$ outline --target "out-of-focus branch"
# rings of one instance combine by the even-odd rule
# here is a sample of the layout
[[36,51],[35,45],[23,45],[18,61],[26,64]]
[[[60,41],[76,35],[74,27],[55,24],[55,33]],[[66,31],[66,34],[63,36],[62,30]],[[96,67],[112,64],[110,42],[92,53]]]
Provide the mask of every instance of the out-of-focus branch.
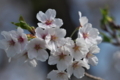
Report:
[[120,46],[120,39],[119,41],[120,33],[120,25],[116,25],[114,22],[114,21],[110,15],[109,17],[108,10],[109,9],[101,9],[102,18],[101,21],[101,28],[104,32],[102,34],[103,38],[103,42],[107,42],[111,43],[116,46]]
[[85,73],[86,76],[92,79],[97,80],[105,80],[99,77],[97,77],[87,73]]

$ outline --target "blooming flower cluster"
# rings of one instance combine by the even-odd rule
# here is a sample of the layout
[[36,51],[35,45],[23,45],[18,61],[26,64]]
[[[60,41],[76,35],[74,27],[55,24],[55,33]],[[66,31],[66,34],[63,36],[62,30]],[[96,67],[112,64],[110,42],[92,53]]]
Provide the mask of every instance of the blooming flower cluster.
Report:
[[[49,9],[44,13],[41,11],[38,12],[36,17],[40,22],[38,23],[38,27],[35,29],[34,30],[35,34],[25,34],[22,28],[18,27],[17,30],[18,31],[8,31],[10,32],[2,31],[1,33],[4,37],[6,39],[0,40],[0,48],[5,50],[5,51],[10,59],[16,57],[18,54],[20,59],[21,57],[23,62],[27,62],[34,66],[34,68],[37,64],[36,60],[43,62],[47,60],[49,65],[56,65],[57,69],[58,70],[53,70],[49,73],[48,74],[47,78],[51,79],[52,80],[67,80],[73,75],[77,78],[81,78],[83,77],[85,73],[85,69],[83,68],[89,69],[90,67],[90,65],[96,65],[98,62],[98,58],[93,54],[99,53],[100,50],[98,46],[97,46],[102,40],[102,39],[99,35],[99,31],[95,28],[92,27],[92,26],[88,21],[87,17],[82,16],[80,11],[79,14],[80,18],[79,19],[80,23],[80,27],[78,29],[78,37],[74,40],[73,41],[71,37],[66,37],[65,39],[66,34],[66,30],[62,28],[60,28],[63,24],[63,23],[62,19],[56,18],[55,19],[56,13],[57,12],[53,9]],[[46,50],[46,49],[50,50],[50,55]]]

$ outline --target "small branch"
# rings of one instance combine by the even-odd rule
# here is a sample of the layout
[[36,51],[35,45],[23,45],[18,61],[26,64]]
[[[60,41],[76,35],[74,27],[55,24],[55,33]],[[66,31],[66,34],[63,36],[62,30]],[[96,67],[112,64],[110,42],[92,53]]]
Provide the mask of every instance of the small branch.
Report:
[[105,80],[99,77],[97,77],[87,73],[85,73],[86,76],[95,80]]
[[72,37],[79,28],[78,26],[72,33],[70,37],[72,38]]

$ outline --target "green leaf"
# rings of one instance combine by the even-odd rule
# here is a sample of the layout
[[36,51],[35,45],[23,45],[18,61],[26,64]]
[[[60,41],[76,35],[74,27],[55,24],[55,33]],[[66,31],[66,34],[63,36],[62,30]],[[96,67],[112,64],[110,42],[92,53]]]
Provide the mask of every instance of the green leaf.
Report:
[[108,9],[106,8],[104,9],[100,9],[101,14],[104,16],[108,15]]
[[19,21],[24,21],[24,19],[21,15],[19,18]]
[[107,34],[102,33],[101,34],[103,38],[103,42],[107,42],[110,43],[111,42],[111,38],[106,35]]

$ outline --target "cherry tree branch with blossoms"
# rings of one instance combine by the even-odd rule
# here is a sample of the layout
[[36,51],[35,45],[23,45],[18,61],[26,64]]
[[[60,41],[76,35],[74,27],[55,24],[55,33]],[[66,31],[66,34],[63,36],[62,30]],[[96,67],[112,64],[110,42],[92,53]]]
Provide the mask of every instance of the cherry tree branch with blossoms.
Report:
[[[36,67],[37,63],[36,61],[39,60],[37,61],[45,62],[47,59],[49,65],[56,65],[57,69],[58,70],[54,70],[54,69],[50,72],[48,73],[47,78],[51,80],[66,80],[70,79],[73,74],[76,78],[80,79],[85,75],[91,78],[98,80],[104,80],[85,73],[85,69],[90,69],[90,65],[94,66],[98,64],[98,58],[94,55],[97,53],[99,53],[100,49],[98,46],[99,43],[101,43],[102,39],[99,35],[99,33],[98,29],[94,28],[93,28],[91,23],[88,23],[88,21],[87,17],[83,16],[82,15],[80,11],[79,12],[79,17],[80,27],[77,27],[75,31],[79,30],[78,31],[78,37],[74,40],[72,40],[72,36],[74,35],[74,31],[73,34],[72,33],[71,37],[65,37],[67,32],[66,31],[66,30],[60,27],[64,24],[63,23],[62,19],[56,18],[56,11],[53,9],[48,9],[45,13],[41,11],[38,12],[36,17],[39,21],[38,26],[37,28],[32,27],[27,24],[21,16],[19,19],[19,23],[17,23],[11,22],[15,25],[18,26],[17,31],[11,30],[13,31],[6,32],[8,31],[3,31],[0,33],[4,36],[4,40],[0,40],[0,48],[4,50],[5,50],[6,54],[9,59],[10,60],[15,57],[16,57],[23,63],[28,63],[32,65],[34,67]],[[31,34],[26,34],[24,33],[24,29],[28,30],[30,33]],[[47,50],[50,50],[50,53],[47,52]]]

